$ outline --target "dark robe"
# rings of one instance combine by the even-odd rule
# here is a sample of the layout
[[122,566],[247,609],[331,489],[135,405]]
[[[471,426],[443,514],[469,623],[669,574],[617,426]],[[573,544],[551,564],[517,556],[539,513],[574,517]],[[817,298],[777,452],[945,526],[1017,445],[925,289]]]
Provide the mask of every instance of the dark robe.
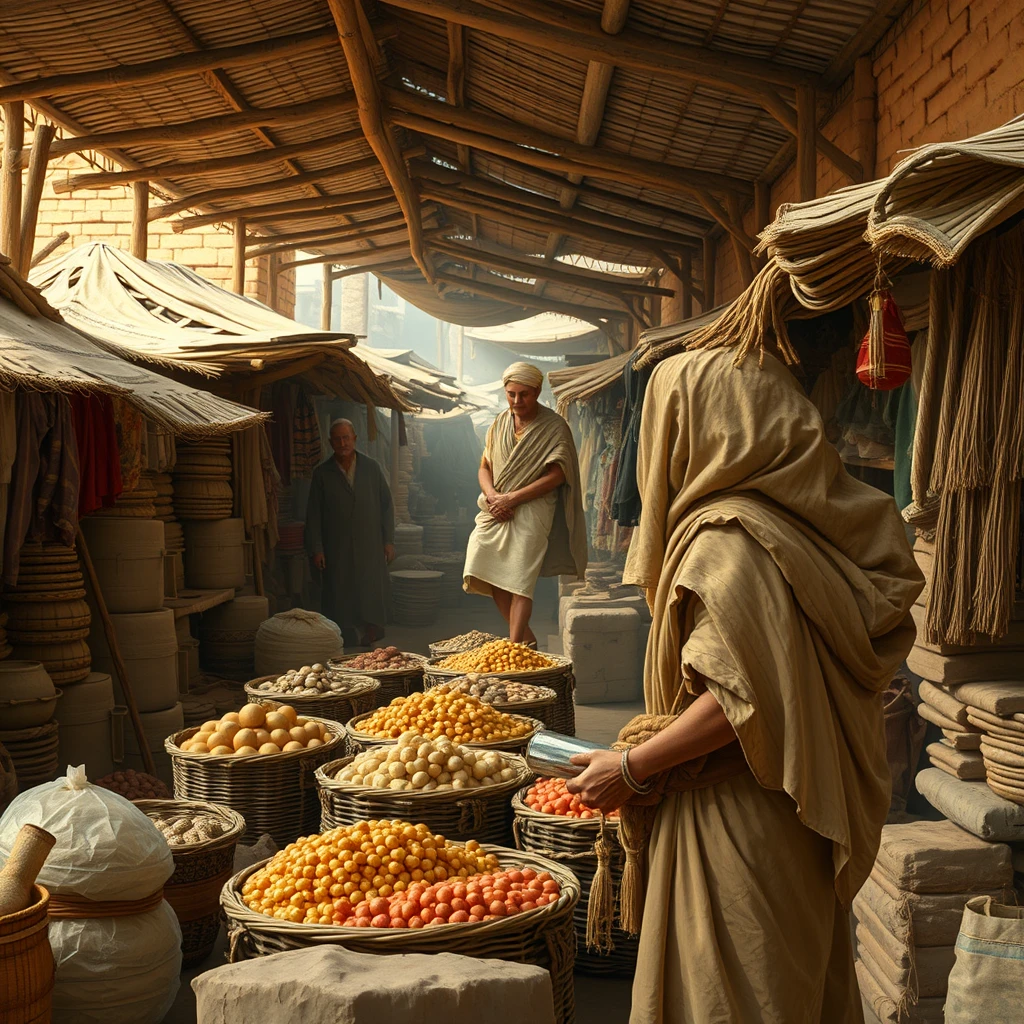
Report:
[[327,560],[322,580],[322,613],[345,631],[358,630],[364,623],[382,627],[387,621],[388,572],[383,548],[394,541],[394,510],[388,482],[380,463],[357,451],[354,488],[333,456],[314,470],[309,494],[305,531],[306,548],[311,557],[322,552]]

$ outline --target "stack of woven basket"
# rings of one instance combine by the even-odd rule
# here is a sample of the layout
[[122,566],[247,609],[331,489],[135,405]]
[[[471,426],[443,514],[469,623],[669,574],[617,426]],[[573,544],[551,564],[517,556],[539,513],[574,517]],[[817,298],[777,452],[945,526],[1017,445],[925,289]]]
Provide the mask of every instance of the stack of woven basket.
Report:
[[394,620],[400,626],[429,626],[436,620],[440,599],[442,573],[435,571],[402,570],[390,572],[391,592]]
[[254,676],[254,646],[259,625],[269,617],[269,604],[266,597],[252,596],[240,596],[203,614],[200,627],[200,662],[212,672],[224,677],[248,680]]
[[175,521],[173,505],[173,476],[169,473],[152,474],[151,480],[155,494],[154,501],[155,517],[166,523]]
[[89,633],[91,614],[85,596],[82,574],[74,548],[58,544],[28,543],[21,550],[18,583],[7,588],[3,599],[8,611],[7,636],[13,644],[13,651],[19,659],[41,662],[55,685],[61,687],[83,681],[91,670],[91,655],[86,639]]
[[54,779],[59,766],[59,727],[57,721],[52,720],[42,725],[14,730],[0,730],[0,744],[8,753],[13,764],[19,790],[23,792],[30,788]]
[[91,515],[119,518],[134,518],[151,519],[156,516],[155,501],[157,497],[157,490],[151,474],[142,472],[134,489],[123,491],[115,500],[113,505],[94,510]]
[[229,440],[216,438],[190,445],[178,443],[173,482],[174,514],[181,520],[209,520],[229,518],[233,510],[231,447]]
[[450,551],[437,555],[424,555],[421,560],[425,568],[443,573],[440,583],[439,602],[442,607],[450,608],[458,606],[462,602],[463,592],[463,572],[465,561],[465,555],[457,551]]
[[423,527],[408,523],[400,523],[396,526],[394,544],[396,557],[407,555],[421,555],[423,551]]
[[7,658],[12,652],[12,648],[8,641],[7,630],[8,619],[9,617],[7,611],[0,613],[0,660]]
[[440,555],[453,551],[455,534],[453,523],[443,516],[436,516],[423,523],[424,534],[422,547],[424,555]]
[[164,523],[165,548],[166,554],[173,557],[176,587],[180,589],[185,586],[183,557],[184,547],[184,538],[182,526],[177,521],[174,511],[174,493],[173,478],[169,471],[152,475],[153,486],[156,492],[154,500],[155,518]]

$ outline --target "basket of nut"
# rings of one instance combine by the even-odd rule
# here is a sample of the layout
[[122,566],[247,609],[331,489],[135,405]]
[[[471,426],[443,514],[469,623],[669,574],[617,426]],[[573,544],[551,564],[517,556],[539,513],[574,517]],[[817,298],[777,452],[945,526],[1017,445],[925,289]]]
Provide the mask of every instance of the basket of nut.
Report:
[[490,749],[477,749],[455,743],[445,737],[430,739],[409,731],[393,745],[372,747],[352,757],[327,763],[316,770],[321,805],[321,828],[326,829],[370,818],[404,818],[423,822],[434,832],[456,839],[476,839],[499,843],[512,842],[511,796],[532,776],[521,756]]
[[174,872],[164,886],[164,897],[177,915],[181,929],[183,966],[191,966],[205,960],[213,950],[220,927],[219,891],[233,872],[235,848],[246,827],[244,818],[229,807],[209,802],[161,799],[136,801],[136,805],[151,819],[167,840],[174,862]]
[[381,686],[380,680],[364,675],[337,672],[319,663],[309,666],[304,666],[277,676],[271,675],[251,680],[243,687],[249,699],[258,702],[265,698],[289,702],[299,713],[319,716],[343,723],[355,716],[371,710],[378,706],[377,694]]
[[528,715],[542,721],[547,728],[555,730],[555,713],[558,695],[553,689],[519,681],[491,676],[483,676],[474,673],[439,684],[425,679],[426,689],[435,689],[474,696],[499,710]]
[[389,646],[358,654],[330,660],[329,669],[344,675],[357,674],[368,676],[379,681],[381,685],[376,695],[376,706],[384,706],[396,697],[423,690],[424,669],[427,659],[421,655],[404,652],[393,646]]
[[475,697],[434,688],[429,691],[395,699],[388,706],[350,720],[345,726],[350,753],[378,745],[395,744],[404,733],[412,731],[429,739],[446,738],[453,742],[476,748],[486,748],[521,753],[535,733],[545,726],[534,718],[501,712]]
[[492,634],[477,630],[473,630],[463,634],[428,644],[431,657],[438,658],[475,649],[500,638]]

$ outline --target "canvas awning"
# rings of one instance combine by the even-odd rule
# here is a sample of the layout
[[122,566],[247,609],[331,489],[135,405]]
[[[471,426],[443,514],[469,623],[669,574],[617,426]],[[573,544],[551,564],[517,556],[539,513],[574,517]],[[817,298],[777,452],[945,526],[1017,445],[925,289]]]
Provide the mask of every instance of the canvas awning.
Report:
[[86,334],[64,322],[32,285],[21,280],[5,265],[0,276],[0,385],[6,388],[23,388],[46,391],[103,393],[130,401],[148,418],[183,437],[193,439],[240,430],[262,422],[269,415],[168,378],[146,368],[132,364],[102,346]]

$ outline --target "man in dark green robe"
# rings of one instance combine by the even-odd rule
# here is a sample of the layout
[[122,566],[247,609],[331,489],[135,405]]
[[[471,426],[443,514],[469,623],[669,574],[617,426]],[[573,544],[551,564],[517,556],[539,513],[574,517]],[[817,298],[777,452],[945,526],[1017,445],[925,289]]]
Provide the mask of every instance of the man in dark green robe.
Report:
[[350,420],[336,420],[329,431],[333,456],[315,470],[311,481],[305,528],[305,543],[315,568],[322,571],[322,613],[340,626],[346,644],[370,645],[385,634],[388,577],[387,565],[394,557],[394,509],[388,481],[380,463],[356,450],[356,433]]

